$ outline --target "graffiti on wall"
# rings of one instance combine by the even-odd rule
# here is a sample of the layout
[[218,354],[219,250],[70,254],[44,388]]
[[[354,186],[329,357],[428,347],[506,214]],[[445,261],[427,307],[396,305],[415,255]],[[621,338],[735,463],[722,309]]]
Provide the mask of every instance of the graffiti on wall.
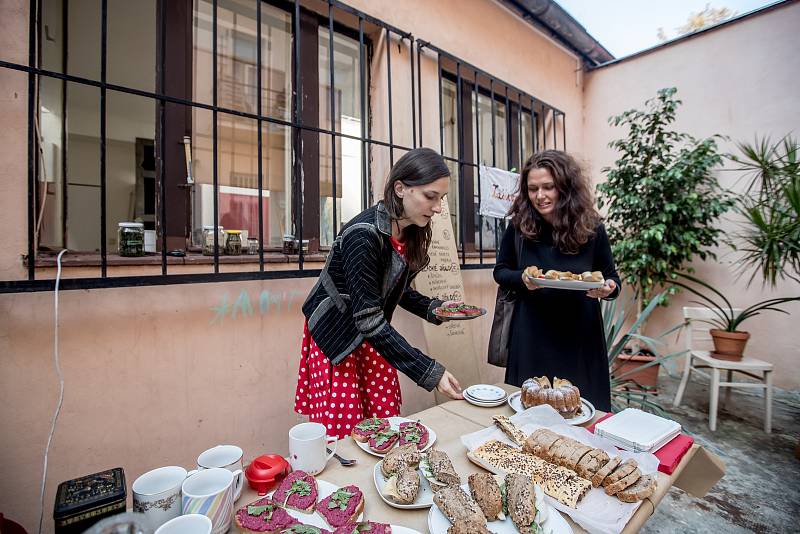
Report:
[[290,312],[305,299],[306,293],[299,291],[274,291],[264,290],[254,299],[246,290],[242,290],[234,300],[226,291],[217,305],[210,307],[213,314],[210,324],[221,324],[226,318],[234,320],[251,318],[257,316],[265,316],[273,313]]

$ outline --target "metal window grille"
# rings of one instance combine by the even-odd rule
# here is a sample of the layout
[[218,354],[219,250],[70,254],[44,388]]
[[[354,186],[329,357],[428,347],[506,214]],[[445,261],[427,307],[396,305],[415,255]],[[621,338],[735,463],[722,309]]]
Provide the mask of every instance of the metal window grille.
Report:
[[[468,83],[477,105],[479,93],[488,94],[492,105],[492,140],[495,127],[494,113],[497,102],[504,98],[507,119],[510,115],[511,106],[515,106],[517,134],[512,133],[510,120],[506,120],[507,140],[517,139],[518,160],[511,155],[512,143],[508,142],[508,161],[522,162],[522,113],[529,113],[533,149],[558,147],[558,124],[560,116],[561,148],[566,144],[565,114],[549,105],[426,41],[415,40],[414,36],[336,0],[327,0],[327,20],[319,12],[315,13],[321,28],[327,21],[330,85],[330,129],[303,121],[303,98],[293,97],[291,119],[285,120],[265,115],[262,106],[262,76],[256,75],[256,112],[221,107],[218,102],[217,0],[212,0],[212,104],[174,96],[167,93],[164,75],[157,77],[158,85],[156,92],[110,83],[107,78],[108,54],[108,0],[101,0],[100,77],[96,79],[41,68],[37,62],[38,19],[42,12],[42,0],[31,0],[29,26],[28,65],[0,60],[0,67],[27,73],[28,81],[28,218],[27,280],[0,280],[0,293],[53,290],[54,280],[36,278],[35,221],[38,141],[34,124],[37,111],[37,81],[48,78],[99,89],[100,120],[99,143],[101,241],[100,246],[100,277],[62,279],[60,288],[81,289],[319,276],[319,269],[305,269],[303,246],[298,249],[298,269],[278,271],[264,270],[263,206],[258,202],[259,271],[220,272],[218,232],[214,232],[213,273],[169,274],[166,222],[167,210],[164,185],[166,105],[173,104],[209,111],[212,116],[213,174],[213,214],[215,228],[219,223],[218,118],[220,114],[254,120],[258,126],[257,169],[258,199],[263,191],[262,124],[267,123],[290,128],[293,135],[293,182],[300,192],[303,187],[302,136],[304,132],[328,135],[331,141],[334,236],[338,232],[336,152],[336,138],[358,141],[361,147],[362,198],[365,204],[370,202],[370,156],[375,147],[388,148],[391,164],[395,162],[395,150],[407,151],[418,146],[436,146],[436,140],[423,138],[423,90],[421,60],[432,53],[438,66],[440,148],[443,148],[442,78],[449,76],[457,81],[458,156],[446,158],[459,168],[459,201],[463,206],[474,202],[463,177],[465,168],[476,173],[481,159],[478,146],[478,161],[472,161],[472,138],[465,137],[463,96]],[[107,138],[106,99],[109,91],[151,99],[159,108],[156,144],[160,147],[157,165],[160,222],[161,274],[152,276],[108,276],[108,252],[106,248],[107,188]],[[335,99],[334,34],[348,28],[351,35],[358,35],[361,129],[358,137],[335,130]],[[395,144],[393,124],[391,46],[407,46],[409,53],[412,138],[412,147]],[[371,110],[367,88],[369,81],[367,27],[378,30],[386,41],[386,72],[388,103],[387,110]],[[302,41],[301,17],[308,9],[301,0],[289,4],[292,14],[292,60],[293,92],[297,95],[302,91],[301,66]],[[483,231],[478,232],[478,264],[467,263],[465,229],[471,225],[463,213],[459,221],[462,268],[493,267],[484,262]],[[164,73],[167,0],[158,1],[158,69]],[[386,113],[388,117],[388,142],[373,138],[371,128],[373,113]],[[303,194],[292,194],[295,234],[303,240]],[[262,0],[256,2],[257,43],[262,41]],[[257,48],[256,71],[262,73],[262,52],[260,44]],[[481,139],[480,122],[476,112],[475,125],[478,145]],[[501,229],[495,220],[495,242]],[[492,164],[497,161],[493,143]],[[480,204],[479,174],[477,197]],[[348,26],[338,20],[347,19]],[[480,229],[484,221],[479,217]],[[414,57],[416,47],[416,71]]]

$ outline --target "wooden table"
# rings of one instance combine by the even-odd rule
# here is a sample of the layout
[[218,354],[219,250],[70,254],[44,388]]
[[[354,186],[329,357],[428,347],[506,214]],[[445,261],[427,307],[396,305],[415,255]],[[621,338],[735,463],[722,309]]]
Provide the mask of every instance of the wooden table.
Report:
[[[374,465],[381,459],[363,452],[350,437],[338,441],[337,453],[345,458],[358,459],[358,464],[351,467],[343,467],[333,458],[318,478],[340,486],[355,484],[363,491],[366,500],[365,519],[404,526],[424,533],[428,532],[427,523],[428,509],[414,510],[402,510],[387,505],[379,496],[373,480]],[[460,436],[477,431],[492,425],[491,416],[498,414],[513,415],[513,410],[506,405],[490,409],[478,407],[463,401],[451,401],[408,416],[433,428],[437,435],[436,447],[446,452],[450,457],[456,470],[465,482],[468,475],[483,470],[467,459],[466,452],[460,441]],[[687,453],[673,474],[669,476],[658,472],[658,490],[639,507],[623,531],[627,534],[637,532],[652,514],[671,486],[675,485],[696,496],[702,496],[720,479],[724,471],[721,461],[714,455],[695,444]],[[241,497],[237,503],[237,508],[259,498],[246,484]],[[562,514],[576,534],[586,532],[566,515]],[[510,393],[519,390],[512,386],[500,385]],[[583,426],[587,426],[604,414],[601,412]],[[237,531],[234,525],[231,531]]]

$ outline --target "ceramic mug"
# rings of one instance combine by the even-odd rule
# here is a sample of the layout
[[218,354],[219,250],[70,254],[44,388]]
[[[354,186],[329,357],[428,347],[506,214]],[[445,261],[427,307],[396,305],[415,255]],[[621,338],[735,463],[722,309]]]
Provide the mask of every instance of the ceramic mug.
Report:
[[[296,425],[289,430],[289,462],[294,470],[301,470],[315,476],[324,469],[327,462],[336,451],[336,447],[338,442],[336,437],[327,437],[326,428],[323,424],[310,422]],[[332,451],[327,453],[326,448],[329,443],[333,445]]]
[[155,534],[210,534],[212,530],[212,522],[207,516],[200,514],[187,514],[175,518],[164,524],[155,531]]
[[201,453],[197,459],[197,470],[216,468],[223,468],[235,473],[239,473],[235,481],[235,487],[234,500],[238,500],[241,495],[244,480],[243,471],[243,452],[241,448],[233,445],[218,445]]
[[230,528],[233,511],[234,494],[235,490],[234,483],[237,474],[221,467],[200,470],[191,475],[182,483],[182,509],[184,514],[201,514],[207,516],[212,522],[211,534],[224,534]]
[[184,468],[177,466],[168,466],[159,468],[146,472],[135,480],[132,485],[133,499],[133,510],[144,514],[154,530],[168,521],[181,515],[181,486],[187,476],[187,472]]

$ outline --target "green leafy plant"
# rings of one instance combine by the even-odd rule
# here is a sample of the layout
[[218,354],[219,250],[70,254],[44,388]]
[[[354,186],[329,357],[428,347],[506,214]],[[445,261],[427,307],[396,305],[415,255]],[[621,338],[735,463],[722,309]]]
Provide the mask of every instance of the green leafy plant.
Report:
[[[639,300],[635,294],[627,303],[620,298],[602,302],[602,315],[608,353],[609,372],[611,376],[611,401],[613,412],[632,406],[664,416],[664,412],[654,393],[633,382],[631,375],[649,367],[656,366],[685,353],[685,350],[664,355],[660,354],[664,344],[663,338],[683,327],[683,323],[678,324],[656,337],[646,336],[640,333],[642,326],[656,307],[665,299],[665,293],[659,293],[649,300],[648,304],[641,312],[637,313],[636,304]],[[631,371],[620,373],[620,363],[618,358],[633,340],[648,347],[655,356],[654,360],[644,364]]]
[[[608,145],[620,154],[614,165],[603,169],[609,179],[598,187],[598,201],[601,208],[608,206],[606,223],[615,261],[625,280],[637,288],[639,313],[647,306],[656,287],[669,280],[697,255],[703,259],[715,256],[709,249],[718,243],[722,231],[713,224],[732,206],[732,200],[721,188],[711,171],[723,162],[716,143],[717,135],[702,140],[670,129],[681,103],[675,96],[676,88],[659,89],[656,97],[646,101],[644,110],[632,109],[609,119],[610,124],[627,128],[627,137],[613,141]],[[668,294],[677,290],[672,287],[667,289]]]
[[[708,283],[692,275],[681,273],[677,276],[691,283],[686,283],[676,280],[671,283],[684,289],[701,298],[702,302],[694,300],[692,302],[711,309],[716,318],[702,321],[707,323],[720,330],[731,332],[739,332],[740,325],[749,318],[759,315],[764,311],[775,311],[789,315],[786,310],[780,309],[778,305],[794,301],[800,301],[800,297],[786,297],[774,298],[761,301],[739,311],[734,311],[734,307],[725,295]],[[708,292],[701,291],[698,286]]]
[[744,219],[741,229],[728,244],[743,253],[739,272],[752,271],[747,283],[750,285],[759,273],[764,282],[774,288],[778,280],[788,278],[800,282],[800,161],[798,157],[798,140],[788,135],[773,143],[769,137],[756,138],[752,144],[743,142],[737,144],[740,154],[726,156],[739,166],[733,170],[743,171],[748,179],[744,194],[737,199],[736,210]]

